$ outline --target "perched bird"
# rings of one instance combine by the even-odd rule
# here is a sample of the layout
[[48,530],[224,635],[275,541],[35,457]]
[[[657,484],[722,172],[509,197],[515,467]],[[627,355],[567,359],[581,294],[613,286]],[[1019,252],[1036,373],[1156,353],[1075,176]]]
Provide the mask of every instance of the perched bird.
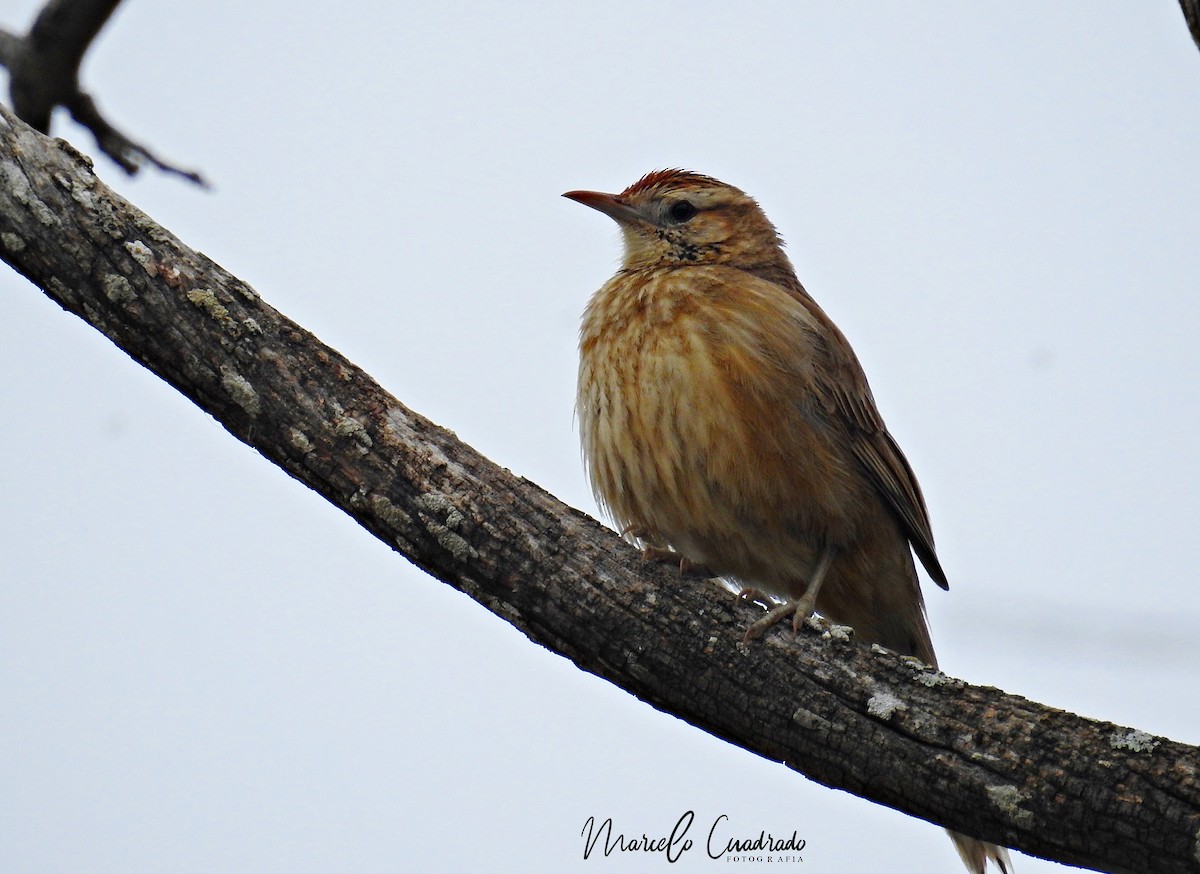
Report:
[[[586,306],[581,329],[577,411],[588,472],[598,500],[621,527],[654,555],[672,555],[787,602],[747,630],[750,639],[790,612],[797,628],[814,609],[831,620],[852,627],[859,638],[936,665],[912,552],[939,586],[948,585],[936,555],[927,509],[912,470],[880,417],[860,363],[842,333],[801,286],[776,230],[755,201],[733,186],[691,171],[663,170],[648,174],[617,195],[575,190],[564,195],[617,221],[625,239],[624,264]],[[1005,849],[951,832],[967,868],[980,874],[992,858],[1002,872],[1011,870]]]

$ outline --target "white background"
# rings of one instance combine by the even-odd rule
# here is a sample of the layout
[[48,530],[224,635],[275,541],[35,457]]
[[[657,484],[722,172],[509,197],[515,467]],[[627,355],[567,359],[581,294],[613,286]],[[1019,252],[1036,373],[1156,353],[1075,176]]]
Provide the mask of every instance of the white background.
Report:
[[[115,122],[174,161],[200,167],[216,184],[208,193],[150,170],[133,182],[100,156],[97,171],[127,197],[375,376],[405,403],[573,505],[596,512],[582,473],[572,415],[578,313],[620,257],[615,225],[558,194],[573,187],[618,190],[648,170],[678,165],[720,177],[755,195],[784,234],[801,279],[854,343],[882,411],[924,485],[951,591],[926,588],[934,639],[948,673],[1178,740],[1198,744],[1196,526],[1200,513],[1200,351],[1200,59],[1175,1],[989,3],[340,3],[301,13],[293,2],[124,3],[88,56],[83,80]],[[690,728],[540,649],[466,597],[424,575],[243,445],[101,337],[5,268],[0,275],[0,869],[31,872],[388,871],[716,871],[699,846],[672,867],[659,855],[582,859],[581,827],[594,814],[632,835],[663,835],[691,808],[701,829],[722,813],[744,834],[797,832],[809,842],[797,872],[959,872],[941,829],[809,781]],[[6,0],[0,23],[23,31],[39,2]],[[61,117],[54,131],[94,153],[89,135]],[[1063,869],[1020,856],[1019,874]]]

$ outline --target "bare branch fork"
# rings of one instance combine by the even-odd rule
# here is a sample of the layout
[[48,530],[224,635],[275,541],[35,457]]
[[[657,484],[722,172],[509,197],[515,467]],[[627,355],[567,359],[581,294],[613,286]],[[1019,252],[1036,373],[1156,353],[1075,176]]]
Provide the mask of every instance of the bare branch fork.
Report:
[[990,688],[970,686],[889,653],[858,646],[835,630],[798,636],[779,630],[748,647],[740,643],[744,627],[760,613],[711,583],[680,579],[677,571],[640,562],[638,553],[596,522],[478,454],[446,431],[404,407],[355,365],[268,305],[253,289],[191,249],[98,181],[89,162],[66,143],[45,138],[0,108],[0,255],[64,308],[78,315],[217,419],[229,432],[356,519],[363,527],[431,574],[470,595],[536,642],[699,728],[818,780],[971,835],[1061,862],[1114,872],[1200,872],[1200,749],[1057,710]]
[[0,28],[0,64],[7,68],[10,78],[10,97],[17,116],[41,132],[48,133],[53,109],[60,105],[66,108],[75,120],[92,132],[100,149],[130,175],[135,175],[145,161],[163,171],[180,176],[203,187],[208,185],[199,173],[179,168],[164,161],[117,129],[102,115],[92,97],[83,91],[79,82],[79,67],[89,46],[121,0],[49,0],[37,16],[28,34],[22,38]]

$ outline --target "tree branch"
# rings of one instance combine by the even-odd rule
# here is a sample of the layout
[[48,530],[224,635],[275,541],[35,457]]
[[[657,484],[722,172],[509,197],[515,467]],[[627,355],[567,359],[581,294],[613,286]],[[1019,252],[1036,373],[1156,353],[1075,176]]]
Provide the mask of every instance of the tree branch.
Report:
[[1180,4],[1191,35],[1198,48],[1200,48],[1200,0],[1180,0]]
[[889,653],[854,645],[838,628],[793,637],[780,629],[748,647],[741,644],[742,630],[759,612],[710,582],[681,582],[675,570],[641,564],[637,552],[590,518],[494,464],[397,401],[348,360],[269,306],[254,290],[173,236],[96,180],[89,162],[64,142],[47,140],[0,109],[0,249],[6,262],[216,418],[228,431],[356,519],[362,526],[437,578],[467,593],[536,641],[664,711],[817,780],[972,835],[1050,859],[1112,872],[1200,872],[1200,749],[1080,717],[989,688],[970,686]]
[[204,187],[208,184],[198,173],[178,168],[163,161],[114,127],[99,111],[94,101],[79,85],[79,67],[89,46],[121,0],[49,0],[36,18],[25,38],[0,30],[0,63],[8,69],[10,76],[10,97],[17,116],[41,132],[49,133],[53,109],[60,105],[68,109],[76,121],[92,132],[100,149],[130,175],[135,175],[145,161]]

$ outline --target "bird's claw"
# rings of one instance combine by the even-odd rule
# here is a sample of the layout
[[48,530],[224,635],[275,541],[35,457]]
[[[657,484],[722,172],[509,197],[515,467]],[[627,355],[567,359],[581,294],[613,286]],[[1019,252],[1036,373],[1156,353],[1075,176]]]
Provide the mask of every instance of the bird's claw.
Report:
[[674,563],[682,558],[679,554],[669,548],[665,548],[652,545],[643,545],[641,552],[643,560],[648,561],[670,563]]
[[810,598],[807,593],[800,598],[791,600],[768,611],[767,615],[751,624],[747,629],[743,638],[743,643],[747,643],[762,636],[769,629],[784,619],[791,616],[793,633],[798,634],[805,621],[812,615],[815,609],[815,598]]
[[735,603],[740,603],[743,601],[759,604],[769,611],[777,604],[771,596],[759,589],[752,587],[743,587],[734,594]]
[[696,562],[668,547],[661,547],[645,542],[648,538],[649,532],[645,526],[638,524],[630,524],[621,529],[619,533],[623,537],[629,536],[644,542],[642,548],[642,560],[647,561],[658,562],[678,565],[680,573],[686,575],[693,574],[711,576],[704,565]]

